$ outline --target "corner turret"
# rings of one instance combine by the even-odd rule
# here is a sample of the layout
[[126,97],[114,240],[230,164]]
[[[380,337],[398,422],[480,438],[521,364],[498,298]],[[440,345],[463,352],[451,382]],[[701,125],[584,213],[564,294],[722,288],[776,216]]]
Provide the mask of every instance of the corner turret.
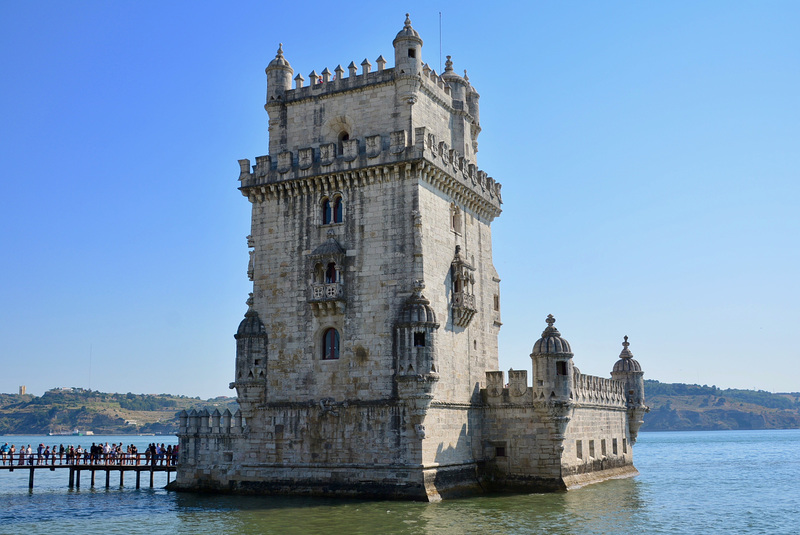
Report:
[[459,101],[464,103],[466,100],[468,84],[466,80],[454,72],[453,66],[453,62],[450,55],[446,56],[445,71],[442,75],[443,80],[448,83],[453,101]]
[[253,295],[251,292],[247,301],[248,309],[234,336],[236,340],[236,362],[235,381],[228,386],[237,390],[238,400],[243,415],[247,418],[251,417],[257,405],[264,402],[266,393],[267,355],[268,338],[265,327],[253,305]]
[[632,353],[629,349],[630,344],[626,335],[622,344],[623,348],[620,354],[619,359],[615,364],[611,373],[613,380],[624,382],[631,440],[631,444],[635,443],[639,429],[643,422],[643,415],[650,410],[645,404],[643,372],[640,364],[633,357]]
[[282,43],[280,43],[275,57],[269,64],[265,70],[267,77],[267,100],[266,105],[282,102],[284,101],[284,92],[291,89],[293,70],[289,63],[283,56]]
[[555,319],[551,313],[546,319],[547,327],[543,332],[541,337],[534,345],[531,355],[533,371],[533,383],[534,400],[569,401],[573,388],[573,354],[569,344],[554,326]]
[[416,75],[420,73],[422,68],[421,53],[423,42],[417,31],[412,28],[408,12],[403,27],[392,42],[395,50],[395,65],[396,75]]

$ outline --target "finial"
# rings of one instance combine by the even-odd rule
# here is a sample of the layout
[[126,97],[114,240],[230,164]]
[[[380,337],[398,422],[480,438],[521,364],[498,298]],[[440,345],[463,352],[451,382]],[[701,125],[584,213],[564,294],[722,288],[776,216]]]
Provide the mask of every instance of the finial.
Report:
[[464,70],[464,77],[465,81],[469,82],[469,78],[467,74],[467,70],[465,68]]
[[406,27],[411,27],[411,22],[409,17],[409,13],[406,13],[405,15],[406,17],[404,25]]
[[453,70],[453,63],[449,54],[447,57],[446,55],[447,60],[445,64],[445,71],[448,72],[452,72]]
[[249,295],[248,300],[247,298],[246,303],[248,306],[248,311],[249,311],[253,310],[254,298],[253,300],[253,295],[252,291]]
[[550,328],[551,327],[552,327],[556,320],[552,314],[550,314],[547,317],[546,322]]
[[282,58],[283,56],[282,43],[279,43],[279,47],[277,51],[276,58]]
[[620,358],[625,359],[629,359],[633,357],[632,352],[628,349],[630,345],[628,341],[628,336],[626,335],[622,344],[623,348],[623,349],[620,354]]

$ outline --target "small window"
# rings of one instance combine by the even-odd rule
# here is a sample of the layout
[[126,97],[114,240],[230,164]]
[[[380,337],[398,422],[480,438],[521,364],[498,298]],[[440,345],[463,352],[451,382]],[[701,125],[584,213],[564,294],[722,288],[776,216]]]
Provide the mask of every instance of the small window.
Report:
[[495,311],[499,311],[500,309],[500,300],[499,295],[495,294],[493,297],[494,309]]
[[426,345],[426,339],[425,332],[414,332],[414,347],[425,347]]
[[498,457],[506,457],[505,447],[503,446],[496,446],[495,451],[495,456]]
[[325,283],[336,283],[337,281],[338,275],[335,262],[329,263],[325,272]]
[[601,443],[601,454],[602,456],[606,456],[607,454],[606,444],[606,440],[602,438]]
[[618,439],[614,438],[612,440],[612,452],[614,456],[618,455],[618,445],[617,440]]
[[340,340],[338,331],[333,328],[329,328],[323,333],[322,360],[330,360],[339,359],[339,348]]
[[254,366],[260,366],[261,364],[261,359],[255,359],[254,362]]
[[343,155],[343,151],[344,143],[345,141],[349,141],[349,133],[347,132],[341,132],[338,137],[338,143],[337,147],[338,151],[338,155]]
[[623,454],[627,454],[627,442],[625,438],[623,438],[622,443]]
[[562,376],[566,376],[567,374],[567,362],[563,361],[560,361],[556,363],[557,367],[557,374]]
[[593,458],[594,456],[595,458],[595,453],[594,440],[590,440],[589,443],[589,456]]
[[408,57],[411,58],[415,58],[416,56],[416,50],[413,48],[409,48],[408,51]]
[[576,455],[578,459],[583,459],[582,441],[580,440],[576,440]]

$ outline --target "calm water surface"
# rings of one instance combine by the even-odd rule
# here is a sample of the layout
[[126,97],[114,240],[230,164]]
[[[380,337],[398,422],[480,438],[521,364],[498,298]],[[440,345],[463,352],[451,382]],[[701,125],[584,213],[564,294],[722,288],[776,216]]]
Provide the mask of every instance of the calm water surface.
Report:
[[[745,534],[792,534],[800,532],[800,430],[744,431],[641,433],[634,450],[641,477],[593,485],[567,493],[482,497],[447,501],[435,504],[398,502],[196,495],[145,488],[134,490],[135,479],[129,476],[122,488],[112,474],[112,487],[67,489],[67,471],[37,471],[34,491],[28,491],[28,471],[0,472],[0,534],[116,533],[145,534],[370,533],[403,534],[520,533],[579,534],[621,533],[626,534],[695,534],[718,533]],[[0,437],[0,443],[50,444],[70,441],[85,446],[93,441],[135,443],[141,448],[150,442],[176,443],[174,437],[89,437],[15,437]],[[167,476],[157,473],[156,486],[164,486]]]

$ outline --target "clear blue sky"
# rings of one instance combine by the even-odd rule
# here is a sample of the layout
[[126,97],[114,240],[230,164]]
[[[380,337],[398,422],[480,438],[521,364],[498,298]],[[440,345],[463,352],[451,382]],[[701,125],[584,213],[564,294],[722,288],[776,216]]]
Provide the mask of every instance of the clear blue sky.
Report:
[[238,160],[267,153],[264,70],[280,42],[297,74],[384,56],[393,64],[392,40],[408,12],[424,40],[423,59],[439,70],[439,11],[442,15],[442,52],[452,55],[457,71],[466,68],[481,97],[480,167],[503,184],[504,212],[493,224],[495,264],[502,278],[501,368],[530,369],[529,353],[550,312],[575,352],[575,364],[585,373],[608,376],[626,334],[649,379],[782,391],[800,391],[800,283],[800,30],[800,2],[787,1],[339,3],[323,2],[4,2],[0,8],[0,366],[0,392],[15,392],[23,383],[35,395],[55,386],[81,386],[104,391],[233,396],[234,332],[245,311],[249,203],[237,190]]

